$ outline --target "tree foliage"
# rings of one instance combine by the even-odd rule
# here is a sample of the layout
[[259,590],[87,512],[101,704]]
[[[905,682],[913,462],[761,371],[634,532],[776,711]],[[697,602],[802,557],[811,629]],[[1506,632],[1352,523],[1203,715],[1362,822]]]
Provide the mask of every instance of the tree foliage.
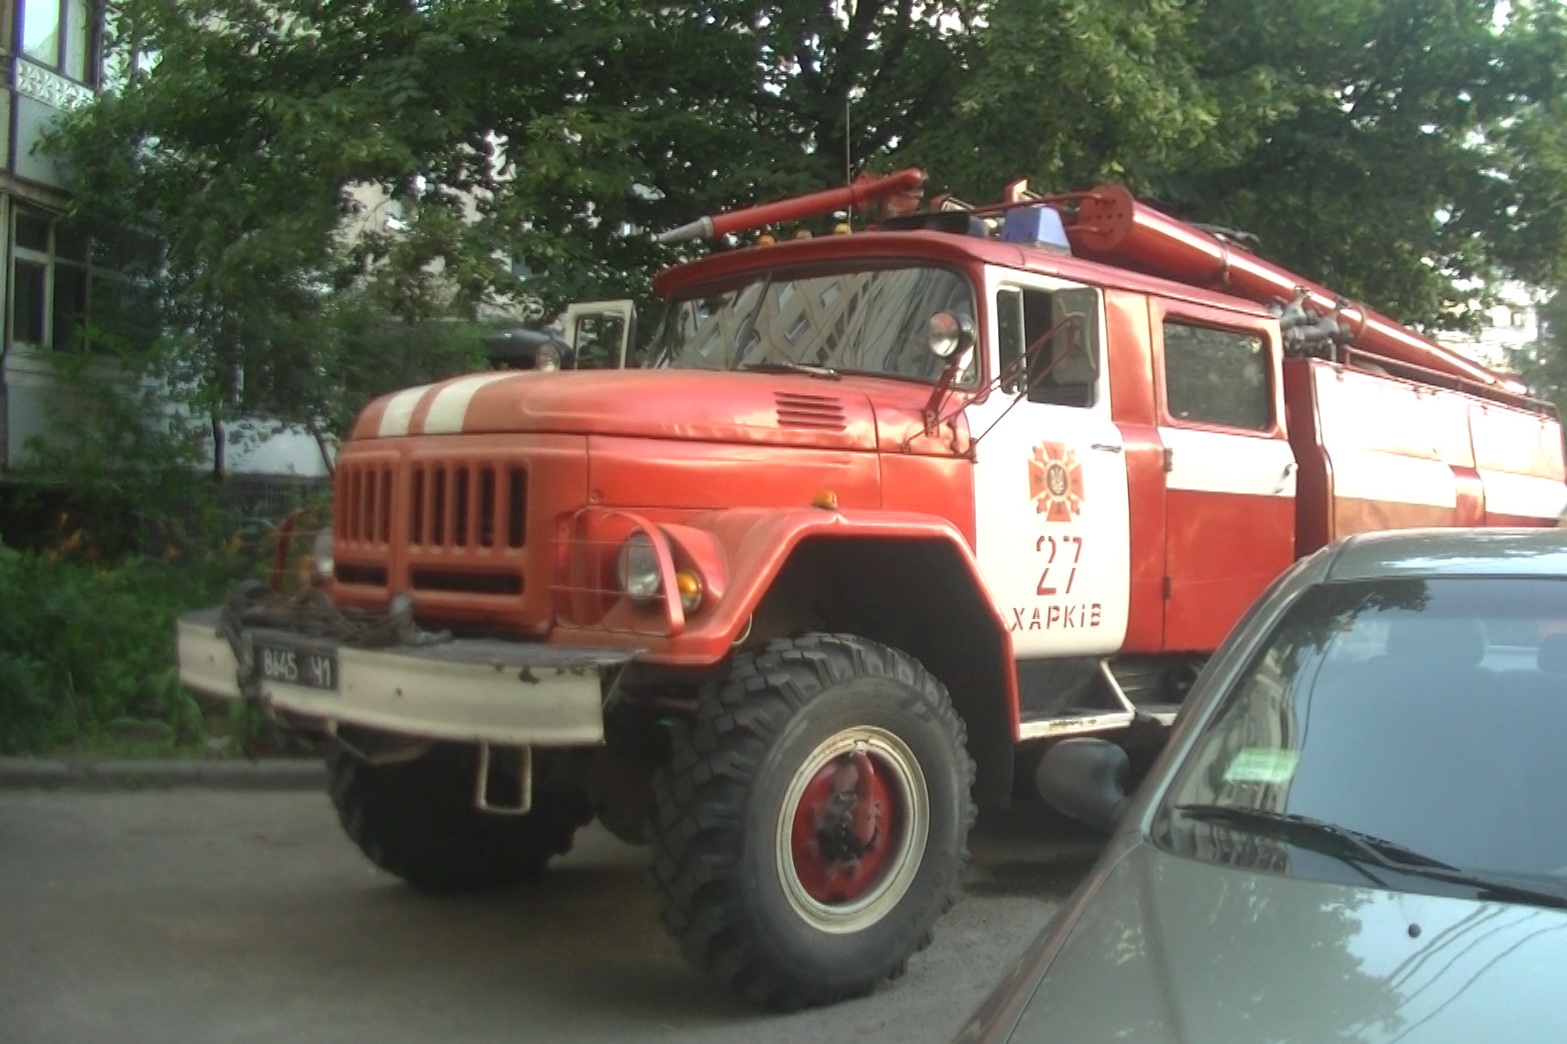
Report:
[[1534,395],[1555,404],[1562,415],[1567,416],[1567,294],[1558,291],[1537,308],[1538,332],[1535,342],[1507,351],[1507,361],[1523,378]]
[[76,174],[82,209],[149,235],[143,282],[206,401],[262,407],[284,416],[342,417],[372,392],[454,367],[465,359],[455,326],[532,294],[547,308],[585,295],[647,296],[651,272],[682,254],[654,244],[649,233],[721,208],[836,184],[853,172],[917,161],[962,197],[984,202],[1016,176],[1053,190],[1117,179],[1183,215],[1252,230],[1283,264],[1402,318],[1434,326],[1462,324],[1466,305],[1503,277],[1553,286],[1567,276],[1567,133],[1562,122],[1567,16],[1555,0],[1310,0],[1284,6],[1250,0],[713,0],[700,4],[586,0],[122,0],[124,40],[158,56],[150,71],[72,115],[52,146]]
[[1204,69],[1209,78],[1226,78],[1238,57],[1253,77],[1262,59],[1278,116],[1262,120],[1254,143],[1231,161],[1193,165],[1179,172],[1181,194],[1220,221],[1254,229],[1283,261],[1358,298],[1396,308],[1402,318],[1432,326],[1461,326],[1477,296],[1467,288],[1513,278],[1540,286],[1560,279],[1567,256],[1560,176],[1541,178],[1567,143],[1559,70],[1567,59],[1567,22],[1557,2],[1476,3],[1471,0],[1389,0],[1298,5],[1259,19],[1252,5],[1232,1],[1208,6],[1210,34],[1222,43]]
[[1288,267],[1407,320],[1433,327],[1462,325],[1488,289],[1503,278],[1552,285],[1567,266],[1566,147],[1563,69],[1567,69],[1567,8],[1552,0],[1509,3],[1466,0],[1314,0],[1282,6],[1250,0],[1101,0],[999,0],[947,132],[916,148],[950,170],[971,154],[962,188],[983,196],[984,185],[1028,173],[1057,188],[1117,179],[1181,215],[1247,230],[1261,237],[1265,253]]

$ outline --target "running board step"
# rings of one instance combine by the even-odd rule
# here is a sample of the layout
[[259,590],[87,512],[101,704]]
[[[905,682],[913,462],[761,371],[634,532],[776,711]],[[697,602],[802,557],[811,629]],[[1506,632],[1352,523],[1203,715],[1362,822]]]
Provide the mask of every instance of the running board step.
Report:
[[1020,725],[1020,738],[1025,740],[1057,737],[1122,729],[1131,725],[1136,716],[1132,711],[1072,708],[1040,719],[1023,721]]
[[1178,703],[1150,703],[1150,704],[1137,704],[1137,717],[1153,719],[1162,725],[1170,725],[1180,710],[1182,705]]

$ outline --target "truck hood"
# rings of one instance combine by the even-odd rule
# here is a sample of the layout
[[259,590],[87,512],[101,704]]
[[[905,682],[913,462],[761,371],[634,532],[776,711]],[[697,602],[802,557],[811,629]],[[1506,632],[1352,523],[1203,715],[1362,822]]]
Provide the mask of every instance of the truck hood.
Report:
[[[351,437],[356,440],[417,435],[529,433],[583,434],[780,445],[870,451],[885,443],[901,443],[920,430],[920,414],[931,391],[928,385],[852,376],[830,381],[801,374],[675,370],[616,370],[544,373],[529,371],[474,374],[396,393],[374,401],[361,415]],[[964,436],[950,426],[941,438],[917,440],[916,452],[951,452]]]
[[1047,968],[1015,980],[1014,991],[1033,992],[1009,1038],[1015,1044],[1130,1041],[1139,1044],[1249,1044],[1338,1041],[1426,1044],[1466,1040],[1543,1041],[1561,1039],[1560,969],[1567,960],[1567,913],[1540,908],[1354,887],[1255,872],[1176,857],[1144,842],[1087,886],[1094,890],[1074,923],[1057,928],[1070,936]]

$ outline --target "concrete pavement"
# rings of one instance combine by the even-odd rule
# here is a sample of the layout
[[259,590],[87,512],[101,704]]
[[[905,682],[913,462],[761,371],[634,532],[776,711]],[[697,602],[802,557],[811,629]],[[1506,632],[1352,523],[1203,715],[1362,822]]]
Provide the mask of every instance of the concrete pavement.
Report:
[[324,793],[241,793],[192,788],[111,792],[3,791],[0,799],[0,1039],[11,1044],[291,1042],[407,1044],[570,1040],[579,1044],[659,1038],[701,1042],[946,1042],[1087,868],[1098,844],[1080,835],[1065,838],[1037,807],[986,821],[976,833],[966,895],[939,925],[935,944],[912,961],[909,975],[863,1000],[794,1016],[758,1012],[689,970],[659,927],[644,879],[644,854],[590,827],[541,884],[509,892],[443,899],[420,897],[371,867],[342,835]]
[[0,790],[23,789],[124,789],[189,787],[229,790],[321,790],[325,785],[325,769],[320,758],[206,759],[127,759],[0,757]]

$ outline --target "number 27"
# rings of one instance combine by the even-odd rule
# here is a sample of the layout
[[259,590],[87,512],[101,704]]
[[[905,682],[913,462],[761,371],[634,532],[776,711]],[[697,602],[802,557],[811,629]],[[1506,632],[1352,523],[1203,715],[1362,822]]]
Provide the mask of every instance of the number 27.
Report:
[[[1049,554],[1037,586],[1037,594],[1041,596],[1053,596],[1058,593],[1057,588],[1049,582],[1051,571],[1058,563],[1068,570],[1063,595],[1071,593],[1082,551],[1083,541],[1081,537],[1071,536],[1041,536],[1036,542],[1036,552]],[[1070,562],[1065,558],[1070,551]]]

